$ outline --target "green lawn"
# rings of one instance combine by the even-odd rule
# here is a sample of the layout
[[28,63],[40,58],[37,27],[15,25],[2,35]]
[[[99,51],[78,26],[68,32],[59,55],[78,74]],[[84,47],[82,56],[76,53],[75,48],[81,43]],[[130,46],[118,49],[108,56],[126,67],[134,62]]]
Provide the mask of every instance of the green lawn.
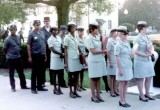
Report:
[[[83,84],[85,88],[89,88],[90,86],[90,82],[88,81],[90,81],[88,76],[88,72],[86,71],[85,71]],[[25,72],[25,75],[27,79],[30,79],[31,77],[31,72]],[[46,80],[48,83],[50,78],[49,77],[49,73],[50,72],[46,71]],[[103,81],[101,78],[101,89],[104,90],[105,88],[105,86]],[[66,72],[65,75],[65,81],[68,82],[68,76]],[[8,76],[8,74],[4,73],[6,74],[2,74]],[[19,75],[15,74],[16,77],[19,77],[17,76]]]

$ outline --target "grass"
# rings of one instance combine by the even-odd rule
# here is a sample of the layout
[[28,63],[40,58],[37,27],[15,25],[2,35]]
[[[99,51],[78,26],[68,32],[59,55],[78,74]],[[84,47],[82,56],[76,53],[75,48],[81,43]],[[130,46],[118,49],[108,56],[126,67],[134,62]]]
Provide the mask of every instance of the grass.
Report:
[[[85,70],[83,82],[83,86],[86,88],[90,88],[90,81],[88,76],[88,72],[86,71]],[[26,71],[28,72],[25,72],[26,79],[31,79],[31,71]],[[50,72],[46,71],[46,81],[49,82],[50,80],[49,73]],[[101,89],[104,90],[105,90],[105,85],[101,77]],[[67,84],[68,82],[68,76],[66,72],[65,71],[64,78],[66,82]],[[6,74],[2,73],[4,74],[0,73],[3,75],[8,76],[8,74],[4,73]],[[16,72],[15,77],[18,77],[18,75]]]

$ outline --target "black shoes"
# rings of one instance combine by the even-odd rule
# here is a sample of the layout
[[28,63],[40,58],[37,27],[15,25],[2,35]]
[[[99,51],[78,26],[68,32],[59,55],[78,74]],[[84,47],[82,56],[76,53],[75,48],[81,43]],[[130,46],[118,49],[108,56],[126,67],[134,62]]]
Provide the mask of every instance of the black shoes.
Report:
[[76,93],[73,93],[77,98],[81,98],[81,96]]
[[111,98],[112,97],[116,97],[117,95],[116,94],[112,94],[110,93]]
[[131,107],[131,105],[127,104],[128,103],[122,104],[119,100],[119,106],[124,107]]
[[21,87],[21,89],[31,89],[29,87],[25,86],[26,87]]
[[16,89],[15,88],[11,88],[12,93],[13,92],[16,92]]
[[143,102],[148,102],[148,99],[142,99],[139,95],[139,100]]
[[91,101],[96,103],[100,103],[101,102],[97,99],[93,99],[91,96]]
[[31,90],[31,93],[36,94],[37,94],[39,93],[35,90]]
[[105,102],[102,98],[98,98],[97,96],[97,99],[101,102]]
[[115,96],[119,96],[119,93],[115,92],[113,92],[117,95]]
[[155,98],[145,95],[145,97],[149,99],[150,100],[155,100]]
[[42,88],[38,88],[37,91],[48,91],[48,89]]
[[54,94],[59,95],[60,95],[60,92],[58,90],[54,90]]
[[69,97],[75,99],[77,97],[72,93],[68,94],[71,96]]

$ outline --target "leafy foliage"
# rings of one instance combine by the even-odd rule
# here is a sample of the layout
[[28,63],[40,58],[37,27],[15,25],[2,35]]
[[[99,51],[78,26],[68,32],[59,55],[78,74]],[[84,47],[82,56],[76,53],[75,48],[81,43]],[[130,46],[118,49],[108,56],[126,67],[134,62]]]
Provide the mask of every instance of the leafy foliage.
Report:
[[26,14],[25,9],[30,8],[34,8],[34,6],[32,5],[27,4],[23,3],[0,3],[0,8],[1,6],[0,10],[1,14],[0,12],[0,25],[4,24],[8,24],[12,22],[12,21],[16,19],[17,20],[23,23],[24,22],[28,19],[26,19],[27,12]]

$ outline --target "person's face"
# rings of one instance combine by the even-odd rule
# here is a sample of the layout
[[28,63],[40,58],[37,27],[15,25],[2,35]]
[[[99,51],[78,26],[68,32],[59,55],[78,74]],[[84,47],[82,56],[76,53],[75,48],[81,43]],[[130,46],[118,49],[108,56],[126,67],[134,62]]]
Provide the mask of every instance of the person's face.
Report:
[[120,39],[125,40],[127,40],[127,34],[123,33],[124,32],[119,32],[119,35]]
[[118,35],[117,31],[115,31],[111,33],[112,35],[112,37],[117,37]]
[[11,35],[15,35],[17,30],[15,29],[10,29]]
[[62,36],[63,35],[67,35],[66,34],[67,31],[61,31]]
[[84,31],[78,31],[78,34],[81,38],[84,34]]
[[141,31],[141,32],[146,33],[147,29],[147,27],[143,27]]
[[74,25],[71,29],[71,33],[74,33],[76,31],[76,27]]
[[41,26],[40,28],[40,24],[35,24],[34,27],[36,30],[40,30]]
[[95,29],[91,32],[95,35],[97,35],[99,33],[99,29],[97,28]]
[[50,20],[45,20],[44,23],[46,27],[49,27],[50,25]]
[[56,35],[58,31],[59,30],[56,29],[52,30],[52,35]]

